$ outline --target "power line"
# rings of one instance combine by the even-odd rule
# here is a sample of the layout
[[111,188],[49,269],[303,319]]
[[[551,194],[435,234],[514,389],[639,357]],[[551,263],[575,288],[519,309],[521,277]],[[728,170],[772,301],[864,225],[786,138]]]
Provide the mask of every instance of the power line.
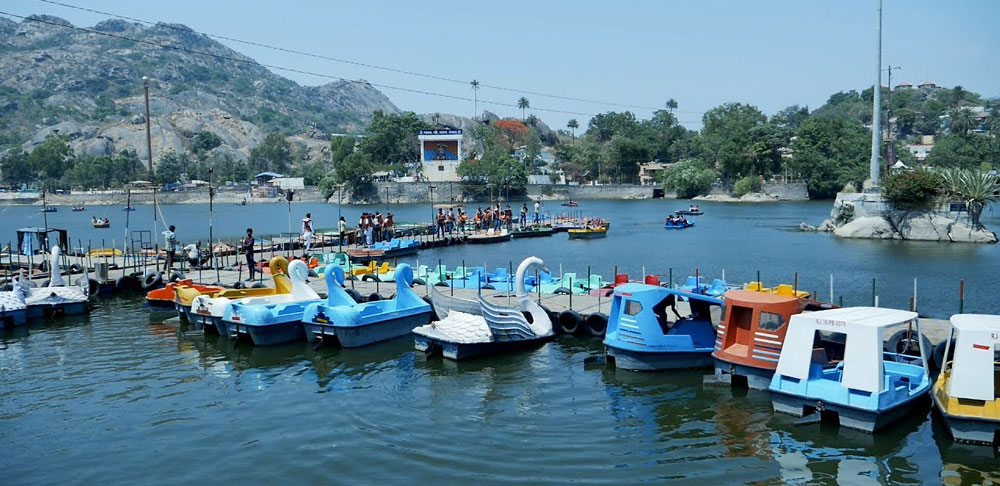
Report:
[[[131,21],[153,26],[160,25],[167,28],[190,33],[198,33],[212,38],[230,41],[267,49],[368,68],[446,82],[467,85],[469,81],[383,66],[313,53],[236,38],[215,34],[194,31],[190,28],[154,22],[137,18],[51,0],[37,0],[40,2]],[[480,87],[515,93],[526,94],[570,101],[655,111],[663,109],[639,105],[635,105],[579,98],[487,84],[479,84]],[[684,110],[674,110],[680,113],[703,115],[703,112]]]

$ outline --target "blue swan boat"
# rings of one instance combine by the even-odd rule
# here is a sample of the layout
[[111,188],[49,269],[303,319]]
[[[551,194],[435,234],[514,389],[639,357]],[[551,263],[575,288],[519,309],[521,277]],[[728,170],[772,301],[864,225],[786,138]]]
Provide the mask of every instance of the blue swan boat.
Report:
[[343,347],[359,347],[394,338],[407,335],[415,328],[430,322],[432,310],[430,305],[412,290],[413,272],[409,264],[402,263],[395,269],[396,295],[390,299],[358,304],[344,291],[344,272],[340,266],[328,266],[324,273],[328,291],[327,301],[310,303],[305,309],[302,319],[307,340],[312,341],[334,339]]
[[[721,308],[724,302],[721,298],[639,283],[626,283],[615,288],[604,344],[609,363],[613,363],[616,368],[645,371],[706,367],[712,366],[712,353],[714,349],[715,331],[713,320],[718,321],[719,317],[713,315],[713,311]],[[677,309],[677,303],[684,302],[689,309],[690,315],[681,315]]]
[[300,260],[293,260],[288,267],[293,282],[303,282],[292,286],[291,293],[255,298],[247,298],[227,304],[221,320],[228,336],[236,339],[241,335],[248,335],[255,345],[269,345],[298,340],[303,337],[302,319],[306,306],[320,300],[319,295],[304,282],[308,271],[307,265]]
[[[818,415],[821,420],[835,419],[842,426],[871,433],[888,424],[903,417],[919,398],[926,397],[931,387],[925,358],[931,351],[924,348],[923,339],[918,339],[921,357],[883,351],[883,330],[915,320],[917,332],[921,336],[919,321],[915,312],[871,307],[850,307],[797,314],[791,317],[777,366],[769,387],[775,411],[797,416]],[[842,350],[822,345],[832,335],[842,337],[845,344]]]

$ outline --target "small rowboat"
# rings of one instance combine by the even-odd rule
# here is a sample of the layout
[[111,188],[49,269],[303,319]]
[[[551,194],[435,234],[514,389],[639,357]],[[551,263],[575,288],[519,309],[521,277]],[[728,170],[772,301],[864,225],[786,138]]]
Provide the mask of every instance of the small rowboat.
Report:
[[82,206],[73,206],[71,209],[71,211],[75,212],[86,211],[86,207]]
[[127,206],[122,209],[124,211],[135,211],[135,208],[131,206]]
[[666,222],[664,226],[665,229],[682,229],[690,227],[695,225],[695,223],[690,221],[685,222]]
[[568,230],[569,239],[590,239],[606,237],[608,229],[605,225],[599,227],[577,228]]
[[561,206],[572,207],[578,207],[579,205],[578,201],[571,200],[561,204]]
[[110,220],[108,219],[98,219],[92,221],[92,226],[95,228],[109,228],[110,226]]
[[53,206],[48,206],[50,207],[44,207],[44,208],[39,211],[45,213],[50,213],[57,212],[57,208]]
[[550,226],[530,226],[520,229],[515,229],[510,232],[513,238],[537,237],[550,236],[554,233],[554,229]]
[[696,209],[678,210],[674,211],[678,215],[687,215],[694,216],[703,215],[704,213],[703,211],[697,208]]

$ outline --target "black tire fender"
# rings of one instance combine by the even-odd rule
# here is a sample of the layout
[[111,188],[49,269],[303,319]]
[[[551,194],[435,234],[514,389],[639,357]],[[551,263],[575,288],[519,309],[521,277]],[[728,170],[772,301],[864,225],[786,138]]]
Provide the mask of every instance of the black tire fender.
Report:
[[581,322],[581,317],[576,311],[570,310],[565,310],[559,314],[557,329],[560,332],[566,334],[572,334],[576,333]]
[[593,313],[586,318],[586,331],[590,333],[591,335],[600,337],[605,335],[608,324],[608,317],[602,313]]

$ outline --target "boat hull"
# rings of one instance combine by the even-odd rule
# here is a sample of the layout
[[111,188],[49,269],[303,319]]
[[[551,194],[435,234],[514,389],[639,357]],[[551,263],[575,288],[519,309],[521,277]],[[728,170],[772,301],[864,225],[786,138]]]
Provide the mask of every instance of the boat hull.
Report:
[[[746,385],[749,389],[762,390],[768,390],[774,373],[774,369],[768,369],[749,366],[724,361],[714,358],[715,375],[713,382],[728,384],[735,386],[741,386],[740,381],[745,378]],[[734,376],[741,378],[735,384],[733,381]]]
[[823,410],[837,413],[840,426],[871,433],[902,418],[914,407],[927,397],[926,392],[899,403],[890,408],[881,411],[869,410],[846,406],[834,403],[820,401],[814,398],[788,394],[771,390],[772,404],[775,411],[799,417],[816,411],[820,402]]
[[218,330],[218,325],[221,321],[221,317],[215,317],[210,315],[200,314],[192,310],[191,307],[185,307],[185,313],[191,330],[197,330],[202,329],[207,333],[213,333],[225,335]]
[[614,364],[615,368],[636,371],[654,371],[674,369],[690,369],[711,367],[713,362],[711,350],[704,352],[665,352],[661,353],[649,352],[637,352],[606,346],[606,353]]
[[554,335],[545,336],[533,339],[513,341],[470,343],[459,343],[432,338],[418,334],[414,334],[415,348],[419,351],[423,351],[428,357],[440,352],[444,358],[455,360],[462,360],[507,352],[539,347],[553,339]]
[[937,396],[932,394],[935,404],[935,408],[942,416],[952,437],[955,441],[978,444],[993,445],[1000,431],[1000,421],[980,418],[968,417],[964,417],[947,413],[938,399]]
[[410,334],[414,328],[430,323],[431,311],[361,326],[339,326],[332,323],[319,323],[309,322],[303,323],[306,338],[310,343],[319,340],[325,340],[329,337],[335,337],[342,347],[360,347]]
[[27,308],[22,309],[12,310],[6,310],[0,311],[0,329],[9,326],[25,325],[27,321]]
[[42,318],[57,315],[73,315],[85,313],[87,308],[87,302],[71,302],[69,303],[47,304],[31,305],[27,307],[27,318]]
[[223,320],[225,324],[227,335],[232,338],[249,337],[255,346],[273,345],[300,340],[304,337],[303,325],[300,320],[276,323],[260,324],[237,323]]

